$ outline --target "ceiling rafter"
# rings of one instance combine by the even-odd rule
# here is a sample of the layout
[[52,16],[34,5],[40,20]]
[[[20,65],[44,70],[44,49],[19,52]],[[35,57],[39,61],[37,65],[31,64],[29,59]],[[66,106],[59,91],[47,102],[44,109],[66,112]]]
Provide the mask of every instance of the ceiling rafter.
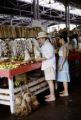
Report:
[[[6,6],[6,1],[5,3],[5,7],[3,3],[0,4],[0,12],[3,13],[5,12],[5,14],[11,14],[11,16],[18,15],[18,17],[21,16],[29,17],[28,16],[32,18],[33,18],[33,7],[32,3],[27,2],[29,3],[18,1],[20,0],[7,0],[9,3],[8,5],[8,2]],[[39,14],[41,19],[46,19],[52,21],[52,20],[55,21],[55,20],[59,22],[65,21],[65,12],[57,10],[43,6],[39,6]],[[75,15],[76,19],[76,22],[81,24],[80,20],[81,18],[81,16]],[[72,14],[70,14],[70,21],[73,22],[72,16],[74,15]],[[13,19],[13,24],[16,24],[14,21]],[[5,0],[1,1],[3,0],[0,1],[4,2]],[[11,3],[12,6],[10,6]],[[75,20],[74,21],[75,23]]]

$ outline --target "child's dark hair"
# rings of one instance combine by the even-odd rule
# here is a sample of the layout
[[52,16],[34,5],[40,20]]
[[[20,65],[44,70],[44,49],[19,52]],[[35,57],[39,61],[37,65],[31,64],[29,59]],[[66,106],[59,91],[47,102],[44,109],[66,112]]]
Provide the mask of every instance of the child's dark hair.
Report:
[[66,44],[68,42],[67,39],[68,35],[67,31],[63,31],[60,35],[60,38],[63,38]]

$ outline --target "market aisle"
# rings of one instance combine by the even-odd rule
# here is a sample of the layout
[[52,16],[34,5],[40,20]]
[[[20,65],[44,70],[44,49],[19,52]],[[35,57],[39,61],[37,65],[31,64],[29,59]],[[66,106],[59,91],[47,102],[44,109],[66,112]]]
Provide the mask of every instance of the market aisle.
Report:
[[75,90],[73,94],[68,98],[59,98],[56,100],[57,101],[50,104],[47,104],[41,107],[40,109],[30,116],[29,116],[27,120],[77,120],[81,119],[81,89],[76,89],[78,90]]
[[[58,97],[56,101],[57,102],[53,102],[49,104],[46,103],[40,106],[40,108],[36,111],[34,112],[30,115],[22,119],[23,120],[77,120],[81,119],[81,87],[78,87],[72,91],[71,96],[70,96],[67,98],[60,98]],[[0,120],[17,120],[17,118],[14,118],[16,117],[10,115],[9,110],[9,108],[5,106],[4,107],[0,105]]]

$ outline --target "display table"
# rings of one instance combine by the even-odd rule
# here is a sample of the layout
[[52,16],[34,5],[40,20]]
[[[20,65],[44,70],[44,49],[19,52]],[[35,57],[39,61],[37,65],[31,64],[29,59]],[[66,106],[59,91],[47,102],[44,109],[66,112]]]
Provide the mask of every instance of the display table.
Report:
[[[13,77],[17,75],[21,74],[34,70],[39,69],[41,67],[41,63],[37,62],[39,63],[37,63],[26,65],[21,65],[20,67],[12,69],[6,69],[0,70],[0,77],[7,77],[8,79],[8,84],[9,88],[7,89],[0,88],[0,104],[7,105],[11,106],[10,107],[11,112],[12,114],[15,113],[15,94],[19,92],[23,89],[27,89],[25,88],[29,87],[32,93],[34,90],[34,93],[35,95],[40,93],[41,92],[42,92],[47,89],[48,89],[47,83],[45,82],[44,77],[41,78],[37,80],[31,82],[25,85],[21,86],[17,88],[14,88],[14,84]],[[74,73],[78,73],[76,72],[81,70],[81,52],[73,53],[75,52],[71,53],[68,57],[69,62],[70,66],[70,70],[72,74],[73,73],[74,76]]]
[[[7,105],[11,106],[10,107],[11,112],[12,114],[15,113],[15,107],[14,109],[15,105],[15,94],[20,91],[22,90],[20,89],[24,89],[29,86],[29,87],[30,87],[34,85],[39,83],[38,82],[40,83],[44,81],[44,78],[40,79],[38,81],[30,82],[32,83],[28,84],[28,86],[26,85],[24,85],[18,88],[14,88],[13,76],[20,74],[22,74],[26,72],[33,71],[31,70],[39,69],[41,67],[41,63],[33,63],[35,64],[25,65],[21,65],[20,67],[13,69],[7,70],[9,69],[4,70],[0,70],[0,77],[7,77],[8,79],[8,84],[9,88],[7,89],[0,88],[0,104]],[[43,87],[47,84],[45,83],[41,84],[41,86]],[[44,90],[47,88],[43,89]]]
[[11,80],[12,80],[13,76],[20,74],[24,74],[23,73],[31,71],[37,69],[41,67],[41,63],[35,63],[33,64],[25,65],[21,65],[20,67],[12,69],[6,69],[0,70],[0,77],[6,77]]

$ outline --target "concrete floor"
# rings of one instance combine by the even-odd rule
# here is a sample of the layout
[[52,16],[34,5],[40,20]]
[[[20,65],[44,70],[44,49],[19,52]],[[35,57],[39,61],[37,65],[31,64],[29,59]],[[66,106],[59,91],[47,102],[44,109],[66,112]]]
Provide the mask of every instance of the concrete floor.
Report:
[[[80,120],[81,118],[81,86],[80,88],[81,84],[78,84],[77,86],[72,89],[69,97],[64,97],[66,98],[60,97],[57,96],[57,100],[55,102],[51,102],[50,104],[44,102],[44,94],[46,93],[42,94],[41,95],[41,100],[40,98],[40,94],[38,97],[39,101],[40,99],[41,104],[39,108],[37,109],[39,110],[37,110],[28,116],[25,117],[20,120]],[[10,112],[9,107],[1,105],[0,106],[0,120],[17,120],[21,118],[16,118],[15,116],[10,114]]]

